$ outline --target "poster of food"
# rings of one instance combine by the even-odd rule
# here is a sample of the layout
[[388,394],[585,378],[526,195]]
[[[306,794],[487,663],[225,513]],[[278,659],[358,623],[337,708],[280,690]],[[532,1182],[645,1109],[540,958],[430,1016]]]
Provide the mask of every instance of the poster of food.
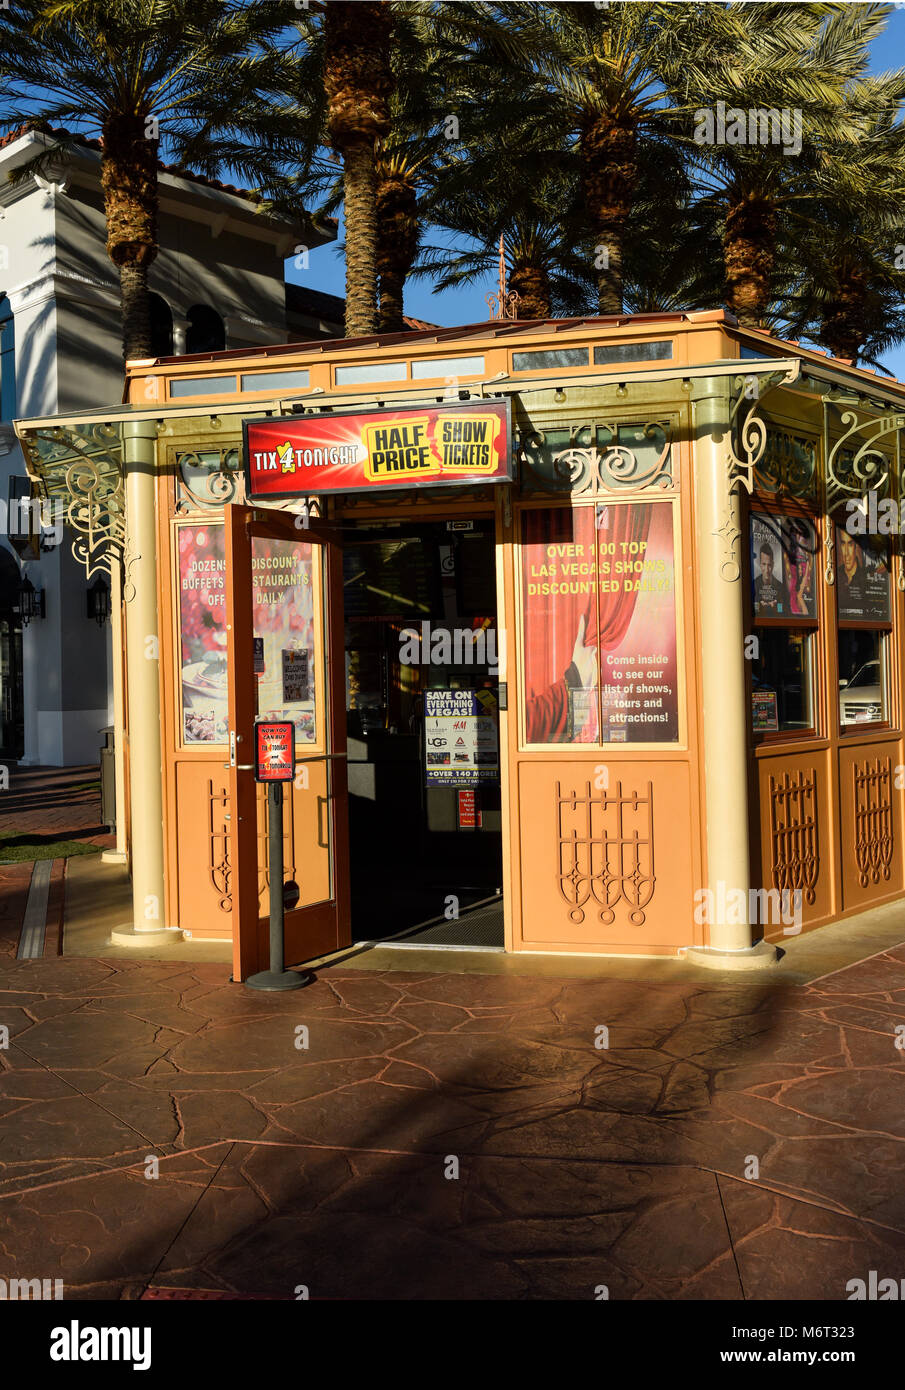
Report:
[[840,620],[868,622],[889,622],[891,613],[891,597],[888,555],[888,543],[884,537],[853,535],[837,525],[836,530],[836,581],[838,616]]
[[185,743],[218,742],[227,740],[227,682],[225,592],[224,528],[221,523],[209,525],[191,525],[178,527],[179,571],[179,599],[183,736]]
[[317,740],[314,674],[315,666],[314,549],[310,543],[252,536],[253,630],[257,687],[257,714],[260,719],[289,720],[295,725],[297,742],[310,745]]
[[497,704],[492,692],[469,689],[439,689],[424,691],[425,779],[427,786],[462,786],[499,781],[499,760]]
[[524,600],[526,733],[529,743],[672,743],[679,739],[675,574],[672,503],[660,502],[645,504],[609,503],[573,509],[543,509],[526,513],[523,519],[522,567]]

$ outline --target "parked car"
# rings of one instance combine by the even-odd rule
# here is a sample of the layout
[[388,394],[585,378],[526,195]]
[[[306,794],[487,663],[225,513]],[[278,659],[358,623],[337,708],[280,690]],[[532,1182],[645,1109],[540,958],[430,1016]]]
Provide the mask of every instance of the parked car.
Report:
[[839,708],[841,724],[848,725],[864,722],[877,722],[883,719],[883,681],[881,663],[877,658],[863,664],[849,681],[840,680]]

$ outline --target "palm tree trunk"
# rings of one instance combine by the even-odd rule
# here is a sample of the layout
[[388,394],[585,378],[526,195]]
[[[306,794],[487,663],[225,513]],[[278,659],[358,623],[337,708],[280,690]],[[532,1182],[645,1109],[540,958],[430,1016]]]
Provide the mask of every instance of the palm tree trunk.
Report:
[[404,331],[406,326],[404,320],[404,292],[405,276],[395,271],[384,271],[380,277],[379,332],[384,333],[394,333]]
[[598,286],[598,313],[603,316],[620,315],[623,311],[623,240],[622,233],[628,217],[620,212],[615,216],[609,214],[598,219],[596,228],[597,244],[595,250],[595,262],[599,261],[597,282]]
[[107,253],[120,272],[123,343],[124,360],[151,356],[150,311],[147,272],[158,251],[158,231],[157,140],[148,137],[143,116],[117,113],[106,120],[102,128],[103,148],[101,175],[107,234]]
[[136,262],[124,262],[119,266],[124,361],[152,357],[152,350],[147,265]]
[[770,303],[771,285],[776,258],[777,212],[772,200],[763,194],[737,191],[731,196],[725,224],[723,243],[728,307],[743,326],[757,328],[763,323]]
[[622,314],[623,306],[623,244],[637,178],[637,133],[634,125],[608,111],[588,114],[579,138],[582,189],[590,227],[595,243],[593,250],[595,268],[597,272],[599,314],[604,315]]
[[367,336],[378,332],[377,273],[376,165],[374,146],[370,142],[347,146],[343,151],[343,173],[346,249],[346,296],[345,337]]
[[397,168],[388,170],[385,164],[379,164],[375,214],[377,226],[377,266],[380,304],[379,321],[381,333],[404,332],[404,288],[417,255],[419,238],[419,215],[417,194],[412,173],[399,168],[397,160]]
[[549,319],[551,315],[551,298],[549,276],[542,266],[516,263],[510,275],[508,288],[518,294],[517,315],[519,319]]
[[835,357],[857,363],[867,336],[865,321],[867,294],[867,285],[863,270],[859,267],[850,264],[838,266],[836,291],[823,308],[817,341]]

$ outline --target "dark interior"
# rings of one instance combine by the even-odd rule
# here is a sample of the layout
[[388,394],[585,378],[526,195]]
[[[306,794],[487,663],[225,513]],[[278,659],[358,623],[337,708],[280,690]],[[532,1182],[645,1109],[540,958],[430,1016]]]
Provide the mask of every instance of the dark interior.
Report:
[[[481,909],[485,938],[502,947],[500,792],[497,754],[493,746],[497,698],[495,552],[492,520],[347,525],[343,526],[343,581],[353,940],[405,939],[428,923],[435,923],[443,945],[469,944],[468,909],[491,898],[496,911],[487,937],[487,910]],[[489,712],[480,722],[488,748],[472,760],[486,759],[489,768],[464,773],[451,763],[468,760],[469,753],[426,748],[424,701],[428,690],[475,692],[476,708]],[[487,779],[460,789],[474,792],[460,804],[457,786],[437,785],[432,779],[475,775]],[[463,743],[472,735],[446,739],[446,724],[436,745]]]

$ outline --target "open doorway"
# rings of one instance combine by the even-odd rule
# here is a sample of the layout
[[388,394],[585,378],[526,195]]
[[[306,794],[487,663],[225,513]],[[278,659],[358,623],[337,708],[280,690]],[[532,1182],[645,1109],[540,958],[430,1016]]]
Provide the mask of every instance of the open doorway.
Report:
[[343,524],[343,577],[351,880],[352,934],[355,941],[378,940],[396,945],[499,949],[504,948],[498,698],[498,663],[494,525],[492,519]]

